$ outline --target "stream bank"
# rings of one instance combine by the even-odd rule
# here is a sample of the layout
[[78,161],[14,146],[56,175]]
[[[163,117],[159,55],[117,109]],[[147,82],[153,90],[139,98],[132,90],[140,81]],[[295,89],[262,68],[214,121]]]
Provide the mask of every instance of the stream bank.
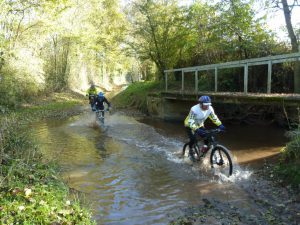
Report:
[[82,106],[83,99],[70,92],[68,93],[59,93],[43,99],[38,99],[38,102],[34,102],[27,104],[16,110],[6,110],[1,112],[0,119],[1,126],[0,133],[0,168],[0,220],[1,224],[94,224],[88,211],[79,200],[80,193],[71,192],[60,176],[58,167],[43,156],[41,153],[37,143],[32,136],[32,132],[28,127],[32,122],[50,118],[64,119],[81,113],[85,110]]

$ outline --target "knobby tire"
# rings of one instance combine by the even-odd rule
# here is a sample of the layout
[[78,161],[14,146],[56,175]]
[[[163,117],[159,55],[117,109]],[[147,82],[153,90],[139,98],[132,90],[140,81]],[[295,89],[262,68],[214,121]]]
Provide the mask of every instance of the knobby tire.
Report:
[[[217,145],[212,149],[210,157],[210,163],[212,168],[218,168],[221,166],[226,169],[225,175],[230,176],[232,175],[233,168],[232,161],[229,152],[226,147],[225,147],[221,145]],[[214,160],[218,159],[217,160],[217,161]]]
[[[192,149],[197,156],[196,160],[198,160],[199,162],[200,158],[199,148],[198,144],[194,144],[192,148]],[[182,158],[184,158],[186,150],[189,151],[189,143],[185,143],[183,147],[182,153],[181,157],[182,155]]]

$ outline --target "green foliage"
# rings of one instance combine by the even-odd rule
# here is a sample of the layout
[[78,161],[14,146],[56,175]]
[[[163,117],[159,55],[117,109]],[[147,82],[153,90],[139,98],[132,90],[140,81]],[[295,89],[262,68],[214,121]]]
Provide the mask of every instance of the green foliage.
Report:
[[168,68],[172,68],[183,56],[189,34],[188,27],[185,26],[185,9],[178,7],[178,0],[158,1],[136,1],[129,12],[131,16],[131,31],[130,29],[131,36],[136,38],[130,40],[128,43],[133,50],[137,53],[142,60],[150,60],[154,62],[158,68],[159,74],[158,79],[162,79],[164,70]]
[[214,5],[195,3],[190,10],[190,21],[192,30],[198,37],[195,56],[202,65],[248,58],[259,57],[269,55],[272,50],[272,44],[275,43],[274,39],[270,33],[264,27],[264,22],[263,18],[255,19],[255,13],[252,7],[252,3],[248,1],[236,0],[231,1],[220,1]]
[[[0,76],[7,81],[0,81],[1,93],[0,104],[14,106],[19,102],[38,94],[43,87],[48,92],[64,90],[68,88],[84,90],[90,80],[110,88],[112,83],[121,84],[138,81],[141,73],[144,80],[163,80],[163,71],[170,68],[209,64],[247,58],[257,57],[287,52],[286,44],[275,42],[273,35],[265,26],[265,17],[257,18],[257,13],[253,10],[254,2],[244,0],[220,1],[216,3],[209,1],[192,1],[188,6],[177,0],[133,0],[122,6],[118,0],[88,0],[83,3],[77,0],[29,1],[1,1],[0,14],[1,21],[0,32]],[[21,81],[19,86],[16,82],[10,83],[16,79]]]
[[283,160],[300,160],[300,137],[299,130],[296,132],[295,132],[292,138],[292,139],[287,145],[282,154],[283,154]]
[[27,74],[22,71],[14,69],[11,65],[6,64],[1,70],[0,91],[1,98],[0,99],[0,105],[7,107],[14,107],[24,102],[29,101],[37,97],[39,93],[39,88],[35,82],[31,79],[29,74]]
[[149,93],[158,90],[160,90],[162,86],[161,87],[162,83],[158,82],[139,82],[131,84],[125,89],[125,90],[121,92],[113,98],[113,106],[118,108],[137,109],[142,111],[143,112],[147,112],[147,103],[146,98]]
[[278,176],[279,178],[283,180],[286,185],[291,185],[292,187],[299,188],[300,182],[300,161],[296,162],[298,163],[294,162],[282,162],[278,165],[275,167],[275,171],[274,171]]
[[[54,164],[44,161],[30,134],[27,127],[25,132],[24,119],[28,119],[28,114],[15,116],[11,113],[9,117],[2,117],[0,123],[0,190],[0,224],[96,224],[91,220],[91,216],[87,210],[81,207],[79,200],[77,195],[71,195],[66,185],[58,177],[58,170]],[[35,118],[40,118],[41,115],[37,116],[35,113]]]
[[49,97],[39,99],[38,98],[34,105],[29,106],[31,107],[26,107],[18,108],[14,113],[16,120],[20,120],[29,122],[36,118],[44,119],[42,118],[67,118],[71,115],[75,115],[81,112],[78,110],[73,110],[74,107],[80,104],[86,104],[87,100],[82,97],[74,96],[69,93],[59,93],[57,94],[53,94]]
[[31,146],[32,148],[32,144],[29,140],[27,135],[25,135],[26,132],[20,130],[20,124],[18,120],[7,119],[6,117],[0,121],[1,123],[0,138],[1,136],[0,145],[1,151],[1,155],[0,162],[1,162],[4,156],[8,156],[10,159],[19,158],[24,156],[27,155],[28,150]]
[[45,87],[47,91],[51,90],[52,91],[61,91],[68,88],[69,70],[70,69],[69,60],[70,45],[71,43],[69,38],[59,38],[55,35],[52,39],[51,47],[49,47],[49,51],[45,56],[45,77],[46,87]]
[[291,140],[283,150],[281,154],[280,163],[275,167],[275,171],[276,173],[285,183],[290,184],[295,187],[298,188],[300,187],[300,136],[299,129],[291,133]]

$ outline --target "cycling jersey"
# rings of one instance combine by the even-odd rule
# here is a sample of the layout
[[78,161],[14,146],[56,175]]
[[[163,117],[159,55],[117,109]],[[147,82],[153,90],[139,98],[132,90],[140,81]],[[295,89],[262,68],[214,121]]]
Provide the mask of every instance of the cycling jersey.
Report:
[[96,88],[89,88],[86,93],[87,95],[88,96],[93,95],[97,96],[97,92],[98,93]]
[[110,104],[107,99],[103,96],[102,97],[98,96],[97,96],[95,100],[95,104],[97,109],[102,110],[104,109],[104,101],[108,106],[109,108],[110,106]]
[[190,111],[184,122],[185,126],[190,128],[194,131],[201,127],[204,127],[204,123],[207,118],[210,118],[214,124],[218,126],[222,124],[215,113],[213,107],[209,105],[207,110],[202,110],[199,104],[198,104],[194,106],[193,106]]

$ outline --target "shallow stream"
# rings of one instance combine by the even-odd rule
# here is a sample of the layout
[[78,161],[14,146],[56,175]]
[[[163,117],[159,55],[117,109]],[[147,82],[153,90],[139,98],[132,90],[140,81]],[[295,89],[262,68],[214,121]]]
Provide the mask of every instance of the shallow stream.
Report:
[[144,119],[139,120],[117,113],[106,117],[106,128],[99,128],[95,122],[95,116],[91,113],[87,113],[62,122],[53,120],[33,124],[35,136],[39,141],[42,149],[47,158],[55,160],[61,165],[63,176],[70,187],[86,194],[87,200],[92,207],[94,218],[98,224],[166,224],[181,213],[181,208],[201,204],[203,198],[214,198],[220,201],[235,202],[235,205],[245,208],[254,213],[258,210],[249,203],[249,195],[242,187],[251,177],[253,170],[264,163],[265,159],[277,154],[287,141],[284,137],[284,130],[271,126],[226,126],[228,131],[219,137],[219,141],[230,149],[234,159],[234,175],[229,179],[215,175],[205,163],[201,166],[193,165],[187,160],[179,159],[178,154],[187,138],[182,124]]

